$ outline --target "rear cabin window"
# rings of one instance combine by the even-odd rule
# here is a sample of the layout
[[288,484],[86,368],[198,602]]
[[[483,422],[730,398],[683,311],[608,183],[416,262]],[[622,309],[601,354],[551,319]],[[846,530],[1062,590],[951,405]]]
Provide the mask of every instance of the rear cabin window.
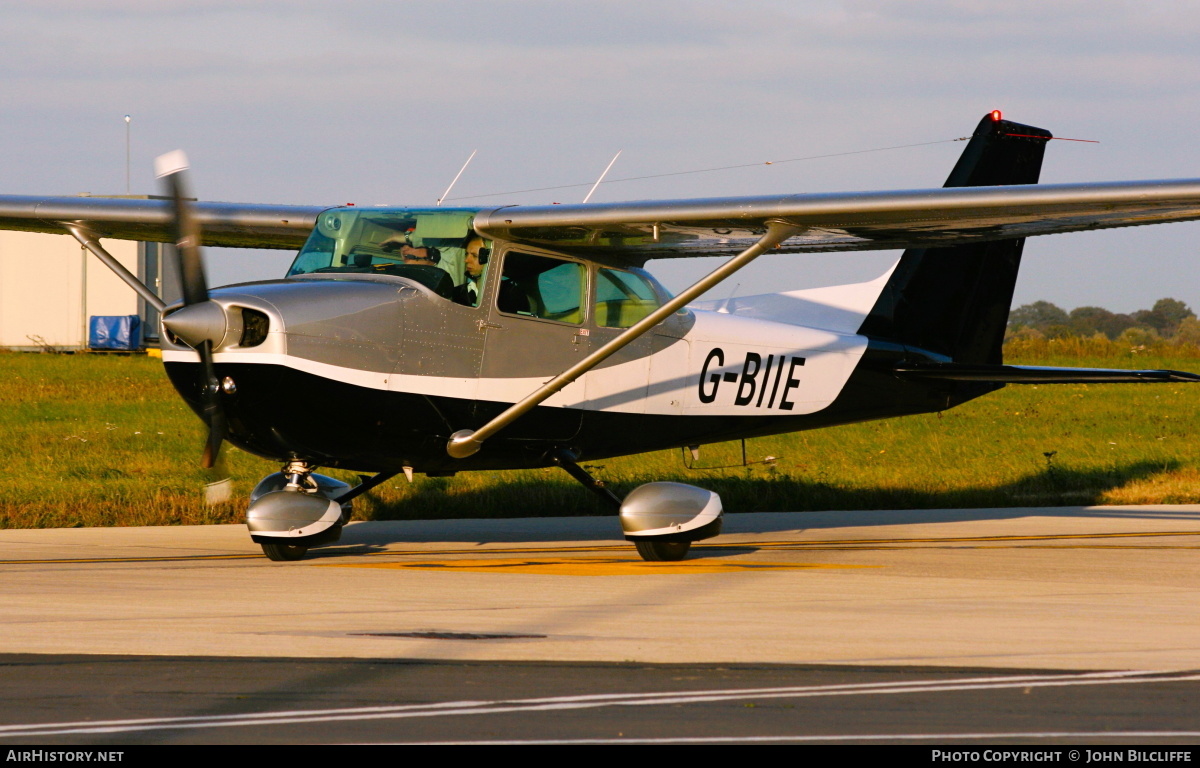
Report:
[[496,308],[503,312],[574,324],[582,323],[585,285],[585,269],[582,264],[519,252],[511,252],[505,256]]
[[647,279],[634,273],[611,269],[601,268],[598,272],[596,291],[596,300],[595,323],[601,327],[628,328],[647,316],[660,306],[659,297]]

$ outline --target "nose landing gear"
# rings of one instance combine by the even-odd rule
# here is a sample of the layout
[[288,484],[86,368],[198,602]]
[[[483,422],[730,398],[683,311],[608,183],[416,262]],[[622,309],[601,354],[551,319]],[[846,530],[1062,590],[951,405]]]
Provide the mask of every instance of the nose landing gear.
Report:
[[307,552],[309,546],[303,545],[269,542],[262,542],[261,547],[265,556],[272,561],[295,561],[303,559]]
[[251,493],[246,522],[253,541],[260,544],[265,555],[273,561],[292,561],[302,559],[310,547],[336,542],[340,537],[343,526],[351,519],[353,499],[394,477],[399,472],[382,472],[353,487],[337,479],[315,473],[312,463],[293,458],[278,472],[263,478]]
[[265,477],[251,493],[251,501],[247,514],[247,525],[255,542],[260,544],[265,555],[273,561],[292,561],[302,559],[310,547],[337,541],[352,512],[351,503],[341,498],[351,490],[347,483],[313,472],[313,467],[305,461],[292,460],[281,471]]

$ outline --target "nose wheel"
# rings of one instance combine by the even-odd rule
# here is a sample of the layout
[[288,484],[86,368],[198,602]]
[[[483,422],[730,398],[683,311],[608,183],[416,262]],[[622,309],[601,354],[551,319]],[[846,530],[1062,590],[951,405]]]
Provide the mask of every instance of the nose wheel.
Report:
[[674,561],[684,560],[689,551],[691,543],[687,542],[638,540],[635,544],[638,553],[643,560],[651,562]]
[[308,550],[308,546],[282,543],[269,543],[263,542],[261,547],[265,556],[272,561],[297,561],[303,559]]

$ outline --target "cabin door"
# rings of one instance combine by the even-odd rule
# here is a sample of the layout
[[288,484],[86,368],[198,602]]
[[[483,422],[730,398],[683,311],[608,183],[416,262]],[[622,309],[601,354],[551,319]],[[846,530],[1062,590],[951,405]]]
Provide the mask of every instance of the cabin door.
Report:
[[[483,300],[487,307],[486,340],[476,411],[479,425],[528,395],[584,357],[589,350],[587,327],[583,326],[587,268],[582,262],[512,250],[488,263]],[[579,431],[584,403],[584,384],[580,380],[569,385],[499,434],[506,439],[569,440]]]

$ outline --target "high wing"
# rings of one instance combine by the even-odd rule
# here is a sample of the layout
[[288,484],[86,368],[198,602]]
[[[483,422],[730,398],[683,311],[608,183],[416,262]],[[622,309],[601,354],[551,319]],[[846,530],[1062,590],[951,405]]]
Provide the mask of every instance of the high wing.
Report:
[[581,254],[609,254],[638,259],[737,253],[762,236],[769,222],[783,222],[803,229],[776,247],[776,253],[818,252],[932,247],[1067,232],[1200,219],[1200,179],[1105,183],[942,188],[921,190],[701,199],[581,205],[515,206],[481,212],[476,218],[475,229],[489,236]]
[[[173,242],[171,202],[164,199],[8,196],[0,196],[0,229],[67,234],[66,224],[81,227],[99,237],[154,242]],[[195,214],[203,234],[203,244],[216,246],[295,249],[303,245],[321,212],[329,206],[293,206],[201,202],[193,204]]]
[[[689,200],[541,206],[511,206],[481,211],[475,216],[474,228],[486,236],[583,255],[606,256],[636,264],[652,258],[730,254],[740,252],[763,235],[769,222],[781,222],[801,229],[774,250],[785,253],[894,249],[955,245],[969,242],[1200,219],[1200,179],[1106,183],[942,188],[921,190],[698,199]],[[67,224],[79,225],[99,237],[164,242],[171,241],[169,203],[163,200],[73,197],[0,196],[0,229],[63,233]],[[326,207],[201,202],[193,206],[207,246],[299,248]]]

